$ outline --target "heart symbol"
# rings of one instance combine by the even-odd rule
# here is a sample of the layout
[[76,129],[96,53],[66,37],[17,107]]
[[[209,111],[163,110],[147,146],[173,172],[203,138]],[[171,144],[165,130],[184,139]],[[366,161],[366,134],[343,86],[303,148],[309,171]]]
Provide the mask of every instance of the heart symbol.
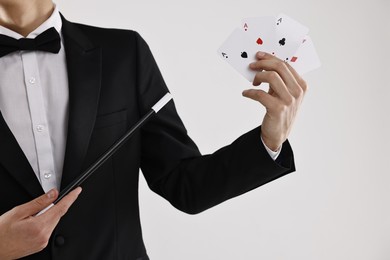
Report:
[[263,40],[260,38],[258,38],[256,42],[257,44],[262,45],[263,44]]
[[242,58],[248,58],[248,56],[246,52],[242,52],[241,55]]

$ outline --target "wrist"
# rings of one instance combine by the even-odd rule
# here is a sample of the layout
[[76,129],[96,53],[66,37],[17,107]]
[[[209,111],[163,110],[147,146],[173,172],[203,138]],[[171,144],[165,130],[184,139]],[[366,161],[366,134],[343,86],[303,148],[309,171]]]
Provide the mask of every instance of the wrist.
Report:
[[274,152],[276,152],[280,151],[283,142],[279,141],[273,141],[269,139],[267,139],[262,133],[261,135],[261,140],[262,140],[264,145],[270,150]]

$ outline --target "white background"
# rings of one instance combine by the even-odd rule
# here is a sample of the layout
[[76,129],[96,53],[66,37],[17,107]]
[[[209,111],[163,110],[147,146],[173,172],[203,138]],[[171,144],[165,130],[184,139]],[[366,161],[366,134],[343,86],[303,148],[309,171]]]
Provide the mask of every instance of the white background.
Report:
[[60,9],[68,20],[105,27],[111,27],[137,30],[149,44],[176,102],[180,114],[190,134],[203,153],[209,153],[233,141],[240,135],[261,123],[264,111],[260,104],[241,97],[241,91],[252,86],[217,55],[216,51],[234,28],[239,26],[243,17],[275,15],[282,12],[308,26],[322,63],[321,69],[305,75],[310,88],[290,138],[296,157],[296,172],[242,196],[228,201],[199,215],[190,216],[176,210],[167,202],[150,191],[142,178],[140,186],[141,215],[146,246],[152,260],[220,260],[252,259],[317,260],[390,260],[390,203],[389,138],[390,126],[389,122],[390,28],[388,16],[390,5],[389,0],[351,1],[330,0],[326,1],[301,0],[297,1],[261,1],[257,0],[223,1],[198,0],[194,1],[166,0],[162,1],[96,0],[71,1],[57,0]]

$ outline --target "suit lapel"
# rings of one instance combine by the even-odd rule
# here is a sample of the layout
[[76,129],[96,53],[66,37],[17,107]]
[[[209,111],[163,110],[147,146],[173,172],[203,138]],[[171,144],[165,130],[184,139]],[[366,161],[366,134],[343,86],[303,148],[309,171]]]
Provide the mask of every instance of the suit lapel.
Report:
[[61,184],[61,190],[65,187],[77,177],[81,172],[95,121],[98,105],[101,81],[101,49],[92,45],[92,44],[77,26],[69,22],[61,15],[63,23],[62,28],[66,56],[69,84],[69,113],[67,139],[62,179]]
[[33,197],[39,196],[44,192],[33,170],[24,154],[11,131],[5,121],[3,117],[0,112],[0,162],[18,183]]

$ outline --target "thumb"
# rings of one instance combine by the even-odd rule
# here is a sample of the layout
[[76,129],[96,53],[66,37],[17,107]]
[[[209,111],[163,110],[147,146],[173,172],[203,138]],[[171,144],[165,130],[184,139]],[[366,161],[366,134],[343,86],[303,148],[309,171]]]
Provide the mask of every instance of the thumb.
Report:
[[58,196],[58,191],[55,189],[53,189],[48,192],[47,193],[40,196],[31,201],[16,207],[14,212],[15,216],[21,219],[31,216],[32,216],[39,212],[51,204]]

